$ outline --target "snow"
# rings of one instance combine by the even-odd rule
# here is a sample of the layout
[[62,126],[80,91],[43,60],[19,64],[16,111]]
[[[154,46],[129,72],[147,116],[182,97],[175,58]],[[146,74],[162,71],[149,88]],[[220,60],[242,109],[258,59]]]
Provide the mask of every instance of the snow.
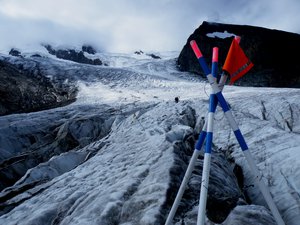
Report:
[[238,36],[232,33],[229,33],[226,31],[222,32],[218,32],[208,33],[205,35],[211,38],[217,38],[215,37],[223,39],[228,38],[234,36],[232,37]]
[[[209,86],[204,80],[192,74],[180,72],[176,69],[175,57],[174,53],[160,53],[161,59],[153,59],[145,55],[97,53],[109,63],[109,68],[77,64],[53,59],[33,59],[42,66],[42,70],[66,80],[75,80],[80,90],[77,101],[69,106],[33,113],[4,116],[0,118],[0,146],[2,159],[30,148],[29,135],[35,136],[38,144],[46,140],[44,135],[56,130],[48,146],[48,152],[63,137],[71,137],[78,143],[77,147],[49,158],[46,162],[34,166],[13,186],[3,190],[0,194],[1,201],[12,193],[18,193],[1,203],[6,210],[0,214],[0,224],[81,224],[99,224],[146,225],[163,224],[170,209],[167,203],[173,169],[181,166],[181,171],[176,179],[180,181],[185,166],[178,165],[178,158],[186,157],[183,149],[179,157],[174,149],[179,142],[183,143],[194,131],[196,121],[207,115]],[[287,225],[298,225],[300,220],[300,150],[300,89],[257,88],[225,86],[224,95],[231,107],[252,154],[282,216]],[[214,132],[214,148],[227,152],[243,170],[247,195],[253,204],[238,205],[231,213],[223,224],[257,224],[256,213],[261,213],[261,224],[275,224],[273,219],[258,189],[254,184],[252,174],[223,114],[219,107],[216,114]],[[197,205],[190,205],[190,209],[185,214],[185,224],[194,224],[197,216]],[[209,37],[232,35],[225,32],[224,35],[213,33]],[[13,56],[11,62],[21,63]],[[173,100],[177,96],[181,97],[178,103]],[[176,218],[176,225],[181,218],[179,214]],[[207,219],[205,224],[215,224]],[[246,218],[244,212],[251,216]],[[193,204],[199,200],[194,198]],[[28,66],[33,64],[27,61]],[[40,145],[41,151],[45,148]]]

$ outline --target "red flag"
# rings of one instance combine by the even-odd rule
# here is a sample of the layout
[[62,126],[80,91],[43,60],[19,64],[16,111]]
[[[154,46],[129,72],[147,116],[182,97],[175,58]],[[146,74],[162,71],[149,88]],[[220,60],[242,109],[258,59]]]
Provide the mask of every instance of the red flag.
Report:
[[254,66],[253,64],[247,57],[241,48],[238,43],[238,41],[235,37],[232,42],[228,53],[223,67],[223,70],[227,71],[230,75],[230,84],[232,84],[246,73]]

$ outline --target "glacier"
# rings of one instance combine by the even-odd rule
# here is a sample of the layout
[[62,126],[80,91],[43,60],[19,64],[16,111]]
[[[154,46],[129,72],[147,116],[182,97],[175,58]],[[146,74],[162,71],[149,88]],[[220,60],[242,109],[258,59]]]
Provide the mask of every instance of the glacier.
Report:
[[[209,86],[206,80],[194,74],[179,71],[176,66],[177,52],[158,53],[161,59],[154,59],[146,55],[101,53],[88,57],[100,57],[108,66],[84,65],[55,58],[44,53],[43,57],[35,58],[26,55],[22,58],[0,55],[1,59],[30,70],[38,67],[41,72],[57,82],[72,83],[79,88],[77,101],[67,106],[32,113],[14,114],[0,117],[0,170],[6,177],[1,182],[5,186],[0,193],[0,224],[12,224],[37,225],[54,224],[149,225],[164,224],[194,149],[195,142],[199,133],[199,122],[207,115]],[[300,108],[299,89],[238,87],[225,85],[224,95],[232,110],[257,165],[286,224],[291,225],[298,225],[300,220]],[[254,179],[240,148],[221,109],[217,108],[214,126],[213,153],[206,221],[206,225],[219,224],[227,225],[242,224],[276,224],[259,190],[254,183]],[[187,225],[196,224],[203,159],[201,153],[187,188],[173,222],[177,225]],[[180,98],[178,104],[174,100],[175,96]],[[13,183],[7,180],[17,176]],[[223,204],[228,210],[217,207]]]

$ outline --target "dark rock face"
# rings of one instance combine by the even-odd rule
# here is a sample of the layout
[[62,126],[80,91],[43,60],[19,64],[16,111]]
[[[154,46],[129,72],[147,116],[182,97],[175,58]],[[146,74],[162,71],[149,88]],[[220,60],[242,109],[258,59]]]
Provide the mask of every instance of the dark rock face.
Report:
[[9,53],[9,55],[15,56],[19,56],[17,57],[21,56],[21,52],[19,50],[12,48]]
[[138,55],[144,54],[145,53],[141,50],[133,52]]
[[96,52],[95,48],[89,45],[83,45],[82,47],[82,51],[90,54],[96,54],[97,50]]
[[[80,51],[78,52],[73,49],[62,49],[56,50],[50,45],[44,45],[44,46],[50,54],[54,55],[58,58],[68,60],[79,63],[95,65],[101,65],[103,64],[101,60],[99,59],[90,59],[85,56],[83,51]],[[87,47],[83,47],[83,49],[87,52],[91,54],[95,54],[94,50],[94,49],[89,48]],[[94,53],[90,53],[90,52],[94,52]]]
[[[204,75],[191,48],[189,42],[195,40],[205,57],[210,66],[213,47],[219,47],[219,61],[220,69],[224,62],[234,34],[241,37],[240,45],[250,60],[254,63],[254,67],[243,77],[236,82],[235,85],[250,86],[281,87],[300,87],[300,68],[298,52],[300,52],[300,35],[283,31],[268,29],[260,27],[214,23],[203,22],[188,39],[180,54],[177,62],[179,67],[183,71],[188,71]],[[232,34],[232,36],[227,38],[213,37],[214,32],[218,32]],[[292,56],[293,52],[297,56]]]
[[47,78],[40,73],[38,68],[32,71],[27,71],[16,67],[16,66],[4,61],[0,61],[0,115],[5,115],[13,113],[17,113],[30,112],[62,106],[73,102],[76,98],[77,90],[75,87],[63,86],[58,87]]
[[153,58],[154,59],[161,59],[161,57],[154,54],[146,54],[149,56]]
[[146,53],[148,54],[145,53],[141,50],[137,51],[135,51],[134,54],[139,55],[143,55],[144,54],[154,59],[161,59],[161,57],[152,53]]
[[31,57],[41,57],[41,55],[39,54],[35,54],[31,55]]

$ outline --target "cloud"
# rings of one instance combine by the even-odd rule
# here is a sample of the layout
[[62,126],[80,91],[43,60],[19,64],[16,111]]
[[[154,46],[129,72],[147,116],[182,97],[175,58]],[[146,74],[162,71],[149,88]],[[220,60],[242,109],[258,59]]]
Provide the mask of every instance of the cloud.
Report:
[[300,1],[296,0],[255,0],[251,1],[245,0],[205,0],[159,0],[75,0],[0,0],[0,49],[9,46],[19,45],[31,42],[50,42],[60,44],[71,44],[92,43],[102,50],[117,52],[126,52],[140,49],[157,51],[174,50],[180,51],[189,35],[205,20],[215,22],[252,25],[295,32],[300,32],[300,20],[298,13],[300,6]]
[[[85,43],[90,43],[94,45],[99,49],[103,49],[105,44],[105,39],[109,39],[105,35],[100,33],[96,33],[83,27],[74,28],[58,24],[52,21],[48,20],[42,20],[24,19],[20,20],[15,18],[10,18],[4,17],[0,13],[0,21],[4,23],[0,27],[0,33],[2,34],[0,38],[0,50],[7,50],[13,47],[23,47],[26,45],[44,43],[51,43],[55,45],[65,45],[76,46],[81,45]],[[97,38],[99,34],[103,41],[99,38],[98,40]]]

